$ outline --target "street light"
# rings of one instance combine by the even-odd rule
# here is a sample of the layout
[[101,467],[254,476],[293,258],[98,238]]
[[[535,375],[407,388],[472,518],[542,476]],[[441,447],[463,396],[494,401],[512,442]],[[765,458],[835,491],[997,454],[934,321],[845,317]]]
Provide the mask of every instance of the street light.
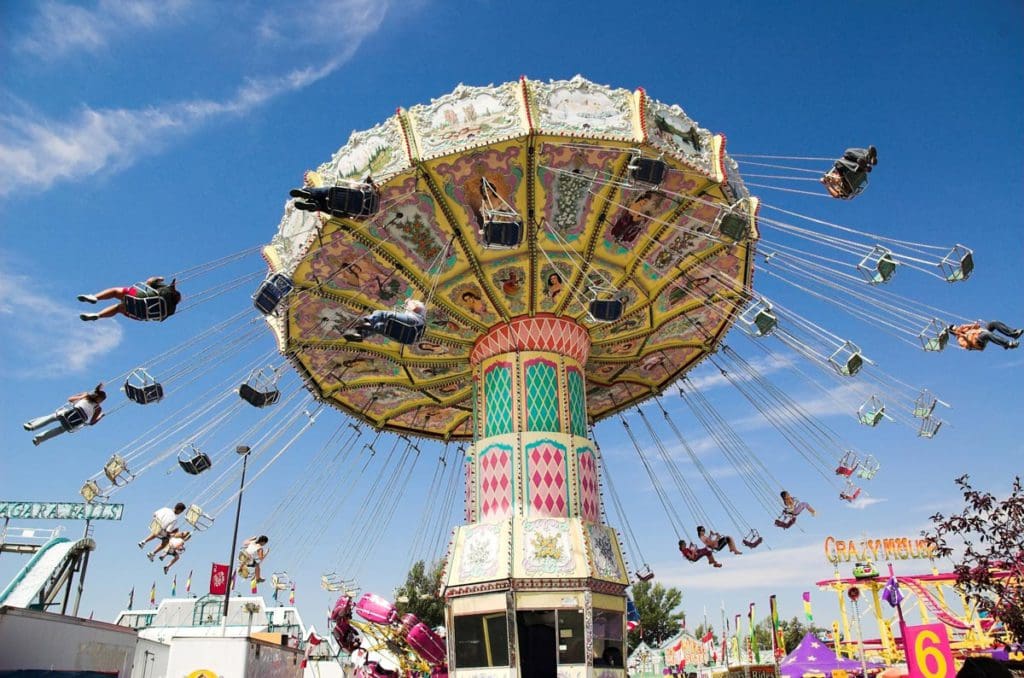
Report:
[[[251,450],[249,446],[241,445],[236,447],[236,453],[242,455],[243,463],[240,486],[236,511],[233,533],[228,561],[230,574],[231,564],[234,560],[242,499],[245,482],[245,477],[248,457]],[[231,591],[232,587],[233,577],[229,576],[227,580],[223,612],[223,635],[226,635],[226,630],[229,604]]]

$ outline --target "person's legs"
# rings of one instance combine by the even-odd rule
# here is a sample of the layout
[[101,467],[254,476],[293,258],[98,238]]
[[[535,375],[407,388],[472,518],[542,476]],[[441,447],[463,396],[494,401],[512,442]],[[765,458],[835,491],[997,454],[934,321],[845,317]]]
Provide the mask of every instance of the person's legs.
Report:
[[61,434],[65,433],[65,429],[61,426],[57,426],[36,435],[33,439],[33,444],[37,446],[44,442]]
[[144,548],[144,545],[150,541],[159,538],[160,535],[151,533],[145,539],[138,542],[139,548]]
[[365,322],[374,333],[383,333],[384,331],[387,320],[395,316],[394,312],[377,310],[379,311],[375,311],[365,318]]
[[1020,338],[1023,333],[1024,335],[1024,330],[1011,328],[1000,321],[992,321],[987,324],[986,329],[992,332],[998,332],[1013,339]]
[[261,570],[259,561],[255,565],[253,573],[255,578],[258,583],[264,581],[261,575]]
[[178,561],[180,557],[179,553],[175,552],[173,558],[170,563],[164,566],[164,573],[167,574],[170,568]]
[[39,429],[58,420],[58,414],[56,412],[31,420],[23,425],[24,429],[30,431]]
[[1011,348],[1011,342],[1001,336],[986,329],[979,331],[978,340],[981,344],[982,351],[989,341],[1005,348]]
[[732,553],[738,555],[743,553],[737,549],[735,545],[734,539],[730,536],[726,538],[729,548]]

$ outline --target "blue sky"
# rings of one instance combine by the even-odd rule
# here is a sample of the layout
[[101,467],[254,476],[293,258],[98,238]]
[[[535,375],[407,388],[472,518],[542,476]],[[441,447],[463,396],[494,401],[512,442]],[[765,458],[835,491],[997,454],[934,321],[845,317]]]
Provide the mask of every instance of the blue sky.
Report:
[[[614,87],[643,87],[658,100],[679,104],[702,126],[727,134],[730,153],[830,156],[854,145],[878,145],[880,162],[867,193],[850,203],[755,188],[766,203],[909,241],[974,247],[978,270],[968,283],[953,286],[904,270],[887,289],[959,314],[1024,324],[1021,259],[1024,116],[1024,10],[1019,3],[789,3],[767,10],[762,3],[690,4],[427,2],[206,3],[178,2],[1,4],[0,9],[0,287],[3,457],[0,461],[0,499],[76,500],[78,486],[116,450],[139,450],[139,436],[181,408],[185,428],[139,458],[149,461],[192,434],[210,449],[227,450],[250,430],[281,432],[252,463],[255,470],[283,448],[303,422],[286,423],[288,404],[260,429],[260,412],[245,410],[209,425],[227,403],[199,416],[206,392],[271,355],[270,334],[240,320],[232,353],[217,357],[198,334],[246,308],[251,289],[263,263],[253,254],[192,277],[188,290],[210,298],[163,324],[78,322],[75,294],[187,269],[262,245],[274,234],[288,189],[345,143],[350,132],[465,84],[582,76]],[[870,500],[851,508],[745,406],[736,391],[711,382],[706,393],[792,490],[818,507],[820,516],[784,533],[773,528],[714,449],[704,456],[749,521],[762,528],[772,547],[727,560],[721,571],[685,563],[640,464],[613,423],[596,430],[643,551],[661,581],[682,587],[691,619],[724,603],[732,614],[777,592],[784,617],[801,614],[799,594],[833,571],[821,556],[825,536],[915,536],[932,512],[957,506],[953,477],[968,472],[980,486],[1002,494],[1021,465],[1019,390],[1024,352],[922,353],[760,275],[757,288],[844,336],[852,336],[890,375],[930,388],[951,404],[950,426],[929,442],[894,424],[868,430],[785,368],[769,376],[857,447],[878,455],[884,468],[869,486]],[[417,528],[438,535],[461,515],[461,493],[449,516],[439,511],[434,471],[440,448],[428,443],[388,527],[371,539],[384,514],[360,508],[365,493],[395,475],[381,460],[336,454],[342,415],[328,410],[248,490],[240,532],[266,531],[281,548],[267,565],[291,572],[303,614],[319,624],[329,596],[318,588],[320,573],[351,565],[363,589],[388,593],[399,583],[412,557],[429,551]],[[187,484],[167,457],[116,496],[128,506],[123,523],[100,525],[82,611],[111,619],[134,585],[140,602],[153,580],[165,596],[171,582],[137,552],[152,509],[205,491],[207,481]],[[65,396],[169,354],[156,364],[178,376],[177,399],[144,408],[124,407],[94,429],[33,448],[20,423],[54,408]],[[230,535],[230,510],[194,542],[179,567],[179,584],[191,567],[199,591],[211,560],[224,560]],[[704,436],[675,394],[664,401],[693,440]],[[830,620],[832,601],[817,593],[819,621]],[[0,582],[13,576],[22,561],[3,558]],[[698,477],[693,483],[715,515],[722,515]],[[737,351],[757,359],[758,349],[737,337]],[[230,498],[227,478],[208,494]],[[280,507],[293,485],[305,491]]]

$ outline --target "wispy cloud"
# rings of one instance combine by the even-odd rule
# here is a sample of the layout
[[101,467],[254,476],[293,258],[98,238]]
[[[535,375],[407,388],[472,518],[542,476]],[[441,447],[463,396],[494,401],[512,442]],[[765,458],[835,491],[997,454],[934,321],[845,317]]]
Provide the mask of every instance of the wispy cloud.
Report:
[[160,28],[177,23],[186,17],[191,0],[101,0],[90,8],[59,2],[41,3],[36,6],[37,14],[31,19],[27,31],[13,44],[14,50],[49,62],[83,52],[95,53],[108,47],[112,41],[137,38],[138,32]]
[[681,560],[671,565],[665,564],[657,567],[658,581],[667,586],[676,586],[688,590],[698,589],[707,593],[736,590],[750,589],[753,581],[762,589],[789,586],[806,586],[822,575],[821,548],[819,544],[793,548],[769,550],[745,551],[742,556],[724,558],[724,568],[715,569],[705,565],[705,560],[695,565]]
[[887,501],[887,499],[883,498],[873,497],[863,494],[853,501],[847,504],[847,508],[855,510],[863,510],[873,505]]
[[[30,110],[0,116],[0,197],[30,186],[35,190],[45,189],[60,181],[71,181],[125,169],[141,157],[160,152],[172,142],[222,119],[242,116],[276,98],[301,90],[334,72],[353,55],[365,37],[379,28],[387,4],[373,0],[341,0],[334,2],[293,4],[277,13],[266,13],[258,27],[258,34],[268,41],[286,41],[294,49],[294,38],[304,45],[327,46],[327,26],[331,28],[330,50],[318,50],[317,65],[296,68],[282,74],[248,78],[224,99],[193,99],[137,109],[83,107],[64,120],[47,119]],[[103,2],[85,23],[105,25],[112,12],[101,13]],[[145,3],[138,5],[134,14],[136,21],[149,21],[153,13],[144,11]]]
[[43,287],[39,282],[0,268],[0,334],[6,347],[5,353],[10,362],[3,368],[13,376],[54,376],[82,372],[98,358],[112,351],[121,343],[123,333],[119,323],[111,321],[84,323],[78,319],[78,309],[69,304],[63,304],[39,291]]

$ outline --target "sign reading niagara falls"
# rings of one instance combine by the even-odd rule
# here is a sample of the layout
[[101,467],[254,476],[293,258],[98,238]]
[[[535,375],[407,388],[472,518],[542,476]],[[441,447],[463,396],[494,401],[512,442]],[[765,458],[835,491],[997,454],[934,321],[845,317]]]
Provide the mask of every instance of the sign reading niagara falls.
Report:
[[0,502],[0,519],[76,520],[122,520],[124,504],[96,504],[53,502]]

